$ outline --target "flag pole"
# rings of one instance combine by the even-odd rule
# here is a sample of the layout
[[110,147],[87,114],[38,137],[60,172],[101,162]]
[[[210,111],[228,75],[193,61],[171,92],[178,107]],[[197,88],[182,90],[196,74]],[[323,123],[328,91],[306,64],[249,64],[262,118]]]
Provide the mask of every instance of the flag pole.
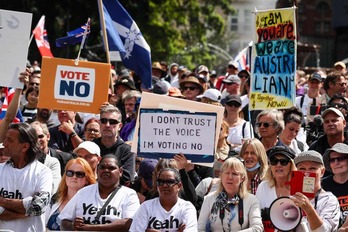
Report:
[[109,50],[107,36],[106,28],[105,24],[104,15],[103,9],[102,0],[98,0],[98,6],[100,18],[100,20],[102,28],[103,37],[104,45],[106,52],[107,63],[110,63]]
[[[29,48],[31,43],[34,36],[33,30],[31,33],[31,36],[29,40],[28,47]],[[34,29],[37,27],[42,17],[41,17]],[[43,14],[42,16],[44,16]]]
[[79,50],[78,55],[75,61],[75,65],[78,66],[79,59],[80,57],[81,51],[84,46],[87,34],[88,28],[90,24],[90,19],[89,17],[86,23],[86,27],[84,31],[82,40],[80,46]]
[[[98,5],[100,20],[102,28],[103,37],[104,45],[106,51],[106,55],[107,63],[110,63],[110,59],[109,50],[108,42],[106,28],[105,24],[104,13],[103,9],[102,0],[96,0],[98,1]],[[111,73],[111,68],[110,71],[110,75],[109,73],[110,78],[109,82],[109,86],[112,91],[112,93],[114,93],[114,89],[113,87]]]

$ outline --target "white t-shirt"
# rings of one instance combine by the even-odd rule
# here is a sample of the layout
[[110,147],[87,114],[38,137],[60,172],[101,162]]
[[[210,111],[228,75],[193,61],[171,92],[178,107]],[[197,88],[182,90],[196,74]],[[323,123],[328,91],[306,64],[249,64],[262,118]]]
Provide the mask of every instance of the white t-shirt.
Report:
[[262,181],[259,185],[256,192],[256,196],[258,200],[260,205],[260,209],[267,208],[269,208],[272,203],[276,198],[277,200],[277,196],[275,187],[270,187],[268,181]]
[[58,217],[61,220],[66,219],[72,221],[77,217],[83,217],[85,224],[105,224],[113,222],[115,220],[121,219],[132,218],[138,209],[140,204],[139,205],[139,200],[135,191],[127,187],[123,186],[121,187],[105,209],[105,213],[101,215],[98,222],[95,222],[95,218],[97,214],[98,210],[100,210],[108,198],[102,199],[99,192],[98,183],[96,184],[90,185],[80,189],[64,208]]
[[174,232],[178,231],[180,224],[186,224],[185,232],[197,232],[197,217],[196,210],[192,203],[179,198],[176,204],[172,207],[170,211],[166,211],[161,205],[158,196],[157,198],[146,201],[142,204],[133,219],[130,231],[135,232],[146,231],[147,227],[161,231],[170,232]]
[[[229,133],[227,139],[227,141],[231,144],[242,144],[242,138],[253,138],[253,130],[251,126],[250,128],[250,122],[243,120],[242,119],[242,123],[234,127],[230,127],[229,129]],[[243,128],[244,122],[245,124],[244,130]],[[243,136],[243,131],[244,133],[244,137]]]
[[307,111],[310,103],[312,100],[313,99],[309,97],[308,94],[305,94],[303,99],[303,103],[301,108],[301,100],[303,96],[300,96],[296,97],[296,107],[301,110],[301,111],[305,117],[307,115]]
[[[7,198],[18,199],[29,199],[39,192],[46,192],[51,193],[52,189],[52,177],[51,170],[43,164],[38,161],[34,161],[21,169],[13,168],[11,164],[5,164],[7,163],[0,164],[0,196]],[[44,213],[39,216],[29,216],[24,218],[12,220],[0,220],[0,230],[6,229],[14,231],[45,231],[45,215]]]

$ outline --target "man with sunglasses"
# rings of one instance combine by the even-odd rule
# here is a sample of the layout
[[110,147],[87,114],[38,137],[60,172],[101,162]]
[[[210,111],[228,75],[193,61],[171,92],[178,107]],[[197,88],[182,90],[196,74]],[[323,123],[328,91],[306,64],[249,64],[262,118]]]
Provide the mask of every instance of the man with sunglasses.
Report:
[[123,170],[123,174],[121,178],[121,184],[129,185],[134,178],[135,168],[135,154],[131,152],[131,147],[123,141],[120,137],[120,131],[122,127],[122,116],[120,110],[116,107],[112,105],[108,105],[101,108],[100,113],[100,127],[101,137],[93,140],[100,148],[101,153],[101,157],[102,157],[108,154],[113,154],[120,162]]
[[11,159],[0,167],[0,231],[45,231],[45,217],[44,213],[50,201],[52,188],[52,175],[50,169],[36,159],[41,155],[44,155],[40,149],[37,142],[37,135],[36,130],[26,123],[13,123],[9,125],[3,144],[4,146],[4,153]]
[[190,73],[187,77],[180,82],[180,87],[185,98],[185,99],[195,101],[197,100],[197,96],[203,93],[204,91],[203,87],[200,83],[196,74],[194,73]]
[[224,79],[223,82],[225,85],[225,89],[226,90],[222,91],[222,96],[223,100],[226,96],[233,94],[240,95],[240,89],[241,83],[242,83],[240,78],[236,75],[231,75],[227,77],[229,78]]
[[234,61],[229,61],[228,66],[227,64],[226,72],[225,76],[220,76],[217,81],[216,86],[216,88],[222,92],[225,88],[225,84],[222,82],[231,75],[237,75],[239,70],[238,69],[238,62]]
[[327,191],[331,192],[338,198],[340,205],[341,212],[340,221],[340,226],[344,222],[347,217],[348,213],[347,203],[348,201],[348,145],[343,143],[336,143],[331,149],[327,149],[323,157],[324,163],[326,170],[333,174],[326,177],[322,179],[322,187]]

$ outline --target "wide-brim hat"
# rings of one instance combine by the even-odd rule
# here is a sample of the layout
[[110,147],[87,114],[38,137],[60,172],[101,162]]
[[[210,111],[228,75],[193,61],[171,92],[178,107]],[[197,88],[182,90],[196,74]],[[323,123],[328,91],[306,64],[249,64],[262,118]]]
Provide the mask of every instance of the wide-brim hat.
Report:
[[183,79],[180,83],[180,88],[183,90],[185,86],[186,83],[191,83],[195,85],[200,90],[199,94],[202,94],[203,92],[203,87],[200,83],[198,79],[194,74],[190,74],[189,76]]
[[336,143],[333,147],[326,150],[323,156],[323,158],[325,169],[331,172],[333,172],[332,171],[329,160],[330,159],[330,155],[332,151],[336,152],[341,154],[348,155],[348,145],[343,143]]

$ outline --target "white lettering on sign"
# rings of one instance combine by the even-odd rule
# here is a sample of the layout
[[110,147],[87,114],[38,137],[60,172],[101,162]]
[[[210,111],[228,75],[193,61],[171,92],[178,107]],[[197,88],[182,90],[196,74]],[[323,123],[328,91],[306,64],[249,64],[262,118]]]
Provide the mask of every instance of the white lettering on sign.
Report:
[[140,144],[140,152],[171,153],[177,153],[203,155],[214,155],[214,146],[216,126],[216,115],[180,113],[154,112],[141,112],[140,121]]
[[58,65],[57,67],[55,80],[54,93],[55,98],[58,99],[73,101],[86,102],[92,103],[94,98],[95,80],[95,69],[80,67],[67,66],[63,65]]

